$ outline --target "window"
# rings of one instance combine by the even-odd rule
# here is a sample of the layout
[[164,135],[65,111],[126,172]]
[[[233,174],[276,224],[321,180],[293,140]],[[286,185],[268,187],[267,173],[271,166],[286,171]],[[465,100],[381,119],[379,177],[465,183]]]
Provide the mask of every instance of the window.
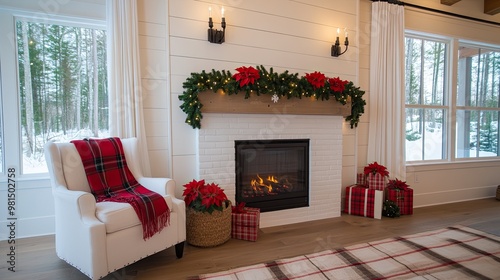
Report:
[[448,47],[447,43],[441,41],[411,37],[407,36],[405,41],[406,53],[405,71],[406,79],[405,89],[406,95],[406,161],[427,160],[440,160],[446,158],[446,123],[448,111],[448,104],[447,93],[445,85],[446,81],[446,60]]
[[[500,118],[500,53],[498,48],[463,42],[456,40],[447,40],[417,35],[409,33],[406,37],[406,61],[405,66],[406,84],[406,161],[451,161],[457,159],[495,157],[499,156],[499,140],[498,125]],[[457,46],[458,52],[449,53],[453,44]],[[452,58],[457,57],[457,66],[453,67]],[[456,85],[451,84],[453,75],[457,81]],[[452,130],[455,135],[449,135]]]
[[473,46],[461,43],[459,46],[458,61],[457,85],[456,152],[457,158],[471,158],[499,156],[499,140],[498,126],[500,115],[500,52],[481,47]]
[[[43,148],[45,143],[52,140],[66,142],[76,138],[108,136],[108,102],[106,52],[106,38],[105,25],[64,18],[64,22],[56,19],[41,22],[34,18],[12,16],[11,30],[4,30],[9,34],[13,34],[10,49],[6,43],[0,48],[2,57],[9,57],[0,65],[1,81],[16,79],[17,83],[9,83],[9,87],[2,87],[2,96],[7,96],[2,101],[3,119],[8,120],[2,128],[0,147],[3,156],[1,165],[4,170],[6,166],[18,166],[21,174],[34,174],[47,172]],[[10,64],[11,53],[16,53]],[[13,74],[11,78],[4,74],[8,72]]]

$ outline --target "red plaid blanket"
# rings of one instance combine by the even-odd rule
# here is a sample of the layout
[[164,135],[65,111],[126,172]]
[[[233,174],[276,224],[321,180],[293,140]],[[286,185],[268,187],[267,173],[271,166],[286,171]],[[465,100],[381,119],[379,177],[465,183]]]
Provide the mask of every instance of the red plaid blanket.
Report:
[[108,201],[126,203],[131,204],[138,216],[143,228],[143,237],[145,240],[151,237],[169,224],[170,212],[165,200],[162,196],[155,192],[149,190],[138,183],[129,169],[126,160],[121,140],[116,137],[104,139],[93,139],[75,140],[71,141],[75,146],[82,160],[88,181],[92,192],[95,197],[97,202]]

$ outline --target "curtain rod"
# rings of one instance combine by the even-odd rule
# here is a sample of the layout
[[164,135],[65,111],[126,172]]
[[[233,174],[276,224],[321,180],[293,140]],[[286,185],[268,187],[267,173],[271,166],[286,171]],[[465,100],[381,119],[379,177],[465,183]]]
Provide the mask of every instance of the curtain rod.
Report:
[[403,1],[391,0],[370,0],[373,2],[389,2],[387,3],[402,5],[410,7],[424,10],[436,13],[438,13],[450,16],[479,22],[493,25],[500,26],[500,23],[498,22],[491,21],[473,17],[468,16],[440,10],[423,6],[404,2]]

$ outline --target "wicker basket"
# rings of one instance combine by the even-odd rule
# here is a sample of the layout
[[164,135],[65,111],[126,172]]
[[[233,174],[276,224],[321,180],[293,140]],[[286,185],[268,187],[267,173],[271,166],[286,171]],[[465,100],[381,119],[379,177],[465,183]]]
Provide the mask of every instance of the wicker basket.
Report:
[[232,210],[230,200],[226,204],[226,208],[222,211],[215,211],[211,213],[205,212],[199,212],[187,207],[186,212],[186,240],[189,244],[201,247],[211,247],[220,245],[228,241],[231,236],[231,214]]
[[496,199],[499,200],[500,200],[500,184],[497,188],[496,195]]

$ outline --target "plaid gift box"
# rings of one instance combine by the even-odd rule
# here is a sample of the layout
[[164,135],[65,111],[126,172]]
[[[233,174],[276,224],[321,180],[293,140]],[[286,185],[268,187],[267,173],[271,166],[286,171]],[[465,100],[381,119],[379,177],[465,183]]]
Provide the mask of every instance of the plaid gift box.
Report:
[[384,191],[387,186],[387,180],[386,176],[384,176],[378,173],[374,174],[373,173],[369,173],[366,179],[368,188],[371,189],[379,190]]
[[395,189],[389,189],[388,187],[387,192],[387,199],[396,203],[400,209],[400,214],[403,215],[412,215],[413,213],[413,189],[409,188],[405,190]]
[[252,241],[256,241],[258,236],[259,225],[260,217],[260,208],[244,207],[242,212],[232,212],[232,226],[231,237],[237,239]]
[[345,203],[344,206],[344,210],[347,214],[363,216],[372,218],[381,219],[382,214],[383,198],[383,191],[373,189],[369,189],[363,186],[354,185],[346,187]]
[[362,173],[357,173],[356,184],[358,185],[362,185],[367,186],[366,178],[366,174]]

